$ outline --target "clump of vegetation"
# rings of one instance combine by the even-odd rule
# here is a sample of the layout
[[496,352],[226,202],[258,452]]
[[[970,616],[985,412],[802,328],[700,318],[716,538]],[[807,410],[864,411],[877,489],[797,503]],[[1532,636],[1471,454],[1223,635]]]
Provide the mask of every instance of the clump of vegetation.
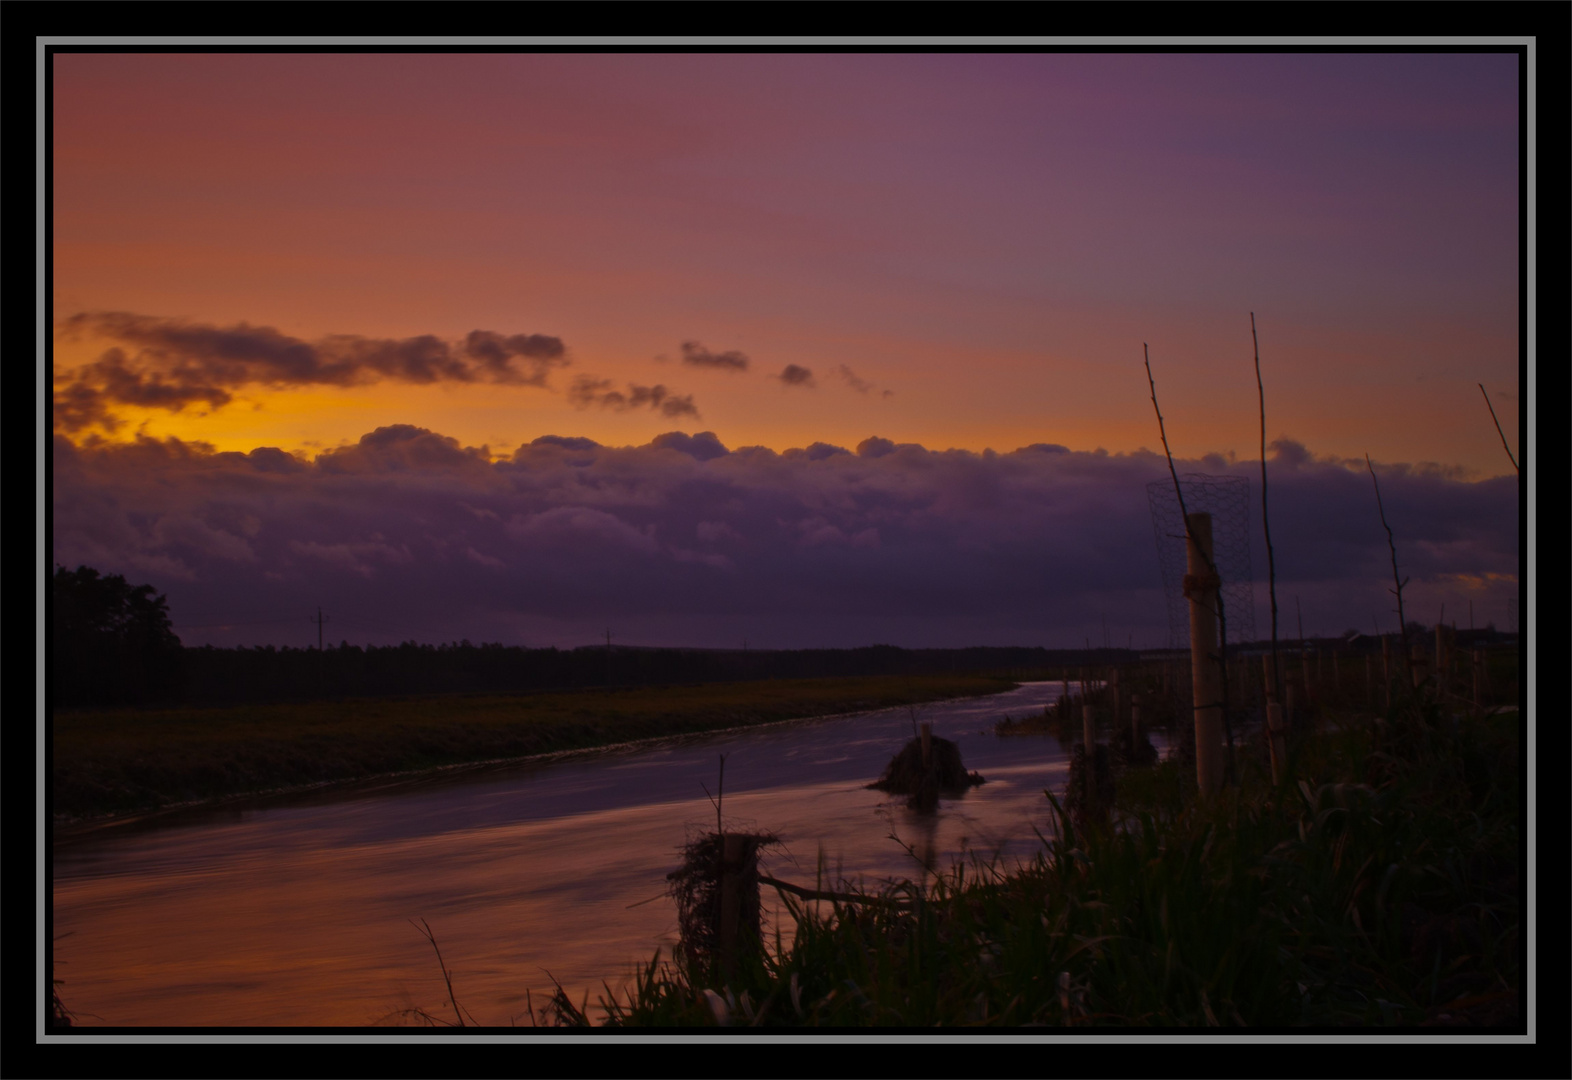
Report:
[[1064,740],[1067,730],[1065,718],[1066,707],[1062,701],[1044,707],[1041,713],[1031,714],[1016,718],[1006,715],[994,724],[994,734],[1002,736],[1025,735],[1050,735]]
[[933,810],[940,794],[960,795],[971,787],[986,782],[980,773],[966,771],[957,743],[932,735],[927,761],[924,754],[923,741],[920,737],[910,740],[891,760],[878,780],[867,786],[872,789],[908,796],[910,805],[918,809]]
[[1242,746],[1238,784],[1197,802],[1174,760],[1120,774],[1109,825],[1080,829],[1053,797],[1042,852],[1024,866],[963,862],[929,883],[893,882],[869,902],[837,899],[824,911],[782,893],[797,932],[741,964],[728,980],[656,954],[622,998],[602,998],[608,1023],[622,1025],[751,1024],[761,1026],[1095,1025],[1292,1027],[1423,1025],[1513,1028],[1520,1025],[1519,718],[1515,712],[1446,717],[1435,705],[1403,706],[1378,717],[1329,717],[1290,747],[1295,783],[1274,788],[1260,747]]
[[758,860],[761,849],[778,844],[778,838],[771,834],[733,833],[738,849],[734,865],[727,866],[724,856],[726,836],[709,831],[687,843],[683,848],[681,865],[667,877],[677,907],[681,940],[689,960],[698,967],[708,968],[716,965],[721,949],[720,935],[723,878],[730,875],[737,884],[737,923],[740,933],[747,937],[744,951],[759,946],[761,915]]

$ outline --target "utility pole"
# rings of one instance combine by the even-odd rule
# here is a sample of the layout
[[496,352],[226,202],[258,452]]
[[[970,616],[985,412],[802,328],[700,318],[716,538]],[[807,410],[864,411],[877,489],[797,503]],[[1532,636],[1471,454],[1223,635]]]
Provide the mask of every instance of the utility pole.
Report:
[[308,617],[308,622],[315,622],[318,627],[318,659],[316,664],[319,693],[321,691],[323,680],[323,625],[328,619],[324,617],[320,605],[315,618]]

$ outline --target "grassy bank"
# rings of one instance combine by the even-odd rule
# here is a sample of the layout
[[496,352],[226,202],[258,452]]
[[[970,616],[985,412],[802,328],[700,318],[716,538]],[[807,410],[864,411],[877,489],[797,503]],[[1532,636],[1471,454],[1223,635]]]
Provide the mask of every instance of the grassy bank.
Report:
[[[1203,804],[1193,799],[1193,779],[1171,762],[1121,776],[1114,825],[1077,833],[1066,824],[1025,867],[959,866],[937,880],[891,886],[876,903],[837,902],[815,912],[787,895],[797,923],[765,932],[772,940],[728,977],[655,959],[624,999],[601,1001],[611,1024],[708,1026],[718,1021],[766,1026],[1103,1025],[1143,1027],[1516,1026],[1519,1017],[1520,723],[1517,712],[1448,717],[1432,706],[1376,716],[1328,718],[1291,748],[1294,783],[1273,789],[1264,748],[1241,742],[1240,785]],[[588,1023],[561,995],[545,1018],[553,1023]]]
[[961,675],[781,680],[507,696],[443,696],[344,700],[202,709],[69,711],[52,716],[52,812],[60,819],[143,811],[175,803],[447,765],[586,748],[632,740],[999,692],[1014,684],[997,679]]

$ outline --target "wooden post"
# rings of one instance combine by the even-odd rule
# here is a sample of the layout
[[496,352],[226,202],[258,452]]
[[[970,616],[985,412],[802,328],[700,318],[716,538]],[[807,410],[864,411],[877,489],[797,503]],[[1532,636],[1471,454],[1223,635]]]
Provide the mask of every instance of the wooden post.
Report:
[[1130,699],[1131,731],[1132,739],[1132,752],[1143,744],[1143,732],[1140,717],[1140,697],[1138,693],[1132,692]]
[[723,972],[729,977],[735,969],[741,902],[740,866],[743,854],[744,836],[728,834],[722,837],[723,859],[721,870],[721,889],[720,922],[718,929],[720,958]]
[[1383,680],[1385,688],[1385,706],[1389,711],[1392,703],[1391,696],[1392,687],[1391,680],[1390,638],[1385,635],[1381,635],[1383,670]]
[[1482,706],[1480,674],[1481,670],[1481,654],[1479,649],[1473,649],[1471,655],[1471,661],[1473,688],[1473,700],[1476,710]]
[[1295,721],[1295,698],[1293,684],[1289,681],[1284,688],[1284,704],[1286,721],[1289,725],[1293,725]]
[[925,769],[932,769],[932,726],[930,722],[922,722],[921,727],[921,748],[923,765]]
[[1310,669],[1310,655],[1308,645],[1302,641],[1300,647],[1304,695],[1307,708],[1314,699]]
[[1084,782],[1086,817],[1089,822],[1094,817],[1094,809],[1097,805],[1098,789],[1096,771],[1095,707],[1087,703],[1083,708],[1084,767]]
[[1217,791],[1223,782],[1221,680],[1218,651],[1216,610],[1219,582],[1208,567],[1214,564],[1212,521],[1210,513],[1188,514],[1187,573],[1191,638],[1191,661],[1198,788],[1203,796]]
[[1116,729],[1118,725],[1122,714],[1120,708],[1119,669],[1117,667],[1109,669],[1109,685],[1112,709],[1112,722]]
[[1286,750],[1285,729],[1283,717],[1283,707],[1275,701],[1270,701],[1267,705],[1266,710],[1273,782],[1274,786],[1281,785],[1286,777]]
[[1444,623],[1438,622],[1435,628],[1435,672],[1438,695],[1447,692],[1447,655]]

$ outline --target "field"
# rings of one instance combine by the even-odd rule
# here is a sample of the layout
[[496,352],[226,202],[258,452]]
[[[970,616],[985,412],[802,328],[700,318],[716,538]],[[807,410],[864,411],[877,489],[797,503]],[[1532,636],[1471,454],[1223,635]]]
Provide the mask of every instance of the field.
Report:
[[1001,679],[960,675],[782,680],[600,690],[511,696],[443,696],[351,699],[202,709],[65,711],[52,716],[51,810],[58,825],[84,818],[150,811],[174,804],[459,764],[597,747],[628,741],[999,692],[1015,684]]

